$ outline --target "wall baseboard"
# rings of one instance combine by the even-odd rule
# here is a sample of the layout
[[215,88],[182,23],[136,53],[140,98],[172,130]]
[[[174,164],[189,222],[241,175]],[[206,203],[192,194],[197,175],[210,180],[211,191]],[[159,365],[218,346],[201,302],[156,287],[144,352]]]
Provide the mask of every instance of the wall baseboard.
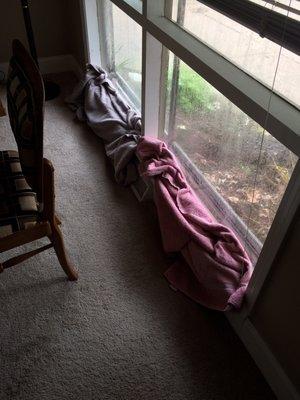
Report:
[[[82,69],[73,55],[69,54],[56,56],[48,57],[43,57],[39,58],[39,62],[40,68],[42,74],[58,73],[68,71],[74,72],[77,77],[81,78],[82,73]],[[9,64],[8,62],[0,63],[0,71],[3,71],[7,77],[7,73]]]
[[272,389],[279,400],[299,400],[300,396],[298,391],[294,385],[290,380],[282,367],[268,346],[254,326],[248,318],[242,321],[239,315],[235,313],[226,313],[227,318],[242,341],[255,362]]

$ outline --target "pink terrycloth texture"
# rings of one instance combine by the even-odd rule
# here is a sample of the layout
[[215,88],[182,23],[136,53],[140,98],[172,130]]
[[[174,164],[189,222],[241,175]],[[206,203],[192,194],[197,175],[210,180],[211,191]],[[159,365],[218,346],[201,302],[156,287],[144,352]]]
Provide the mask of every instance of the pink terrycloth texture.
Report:
[[166,252],[181,252],[183,256],[164,273],[171,285],[201,304],[213,309],[224,311],[232,307],[239,308],[252,273],[252,266],[250,260],[236,236],[230,229],[216,222],[189,186],[173,154],[162,141],[151,138],[141,138],[137,148],[137,153],[141,160],[141,174],[154,178],[155,192],[155,201],[158,213],[164,248]]

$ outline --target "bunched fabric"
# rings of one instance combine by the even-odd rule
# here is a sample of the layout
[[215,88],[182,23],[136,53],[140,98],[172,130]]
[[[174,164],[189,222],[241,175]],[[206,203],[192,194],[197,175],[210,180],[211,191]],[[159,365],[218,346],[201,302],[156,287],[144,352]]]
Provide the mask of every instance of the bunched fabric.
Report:
[[104,140],[106,153],[109,158],[112,162],[115,170],[115,177],[117,182],[126,186],[135,181],[138,177],[138,171],[135,153],[138,139],[141,134],[141,118],[135,111],[128,106],[109,80],[105,71],[102,68],[89,64],[85,76],[67,99],[67,101],[76,114],[79,120],[86,122],[96,134]]
[[225,311],[232,307],[240,308],[252,271],[252,266],[248,256],[234,233],[227,227],[215,221],[213,217],[204,206],[189,186],[173,154],[162,141],[146,137],[140,139],[137,152],[141,160],[141,174],[153,178],[155,191],[155,201],[158,213],[164,248],[166,252],[181,252],[182,256],[166,271],[165,275],[171,285],[201,304],[216,310]]
[[139,175],[137,154],[139,158],[141,175],[154,178],[155,198],[165,252],[182,253],[178,260],[164,273],[171,285],[180,290],[194,300],[210,308],[223,311],[240,307],[253,269],[249,258],[234,233],[224,225],[217,223],[189,186],[173,154],[162,141],[141,136],[141,117],[127,105],[113,86],[104,69],[88,64],[86,74],[67,101],[76,113],[79,120],[86,121],[95,133],[104,140],[106,153],[114,165],[116,182],[127,185],[137,180]]

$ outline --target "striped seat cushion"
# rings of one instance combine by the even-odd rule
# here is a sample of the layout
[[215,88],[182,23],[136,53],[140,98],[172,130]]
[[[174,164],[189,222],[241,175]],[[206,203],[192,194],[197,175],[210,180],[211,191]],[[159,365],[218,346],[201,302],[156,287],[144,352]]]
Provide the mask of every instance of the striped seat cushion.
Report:
[[17,231],[23,230],[36,224],[39,216],[38,205],[36,199],[36,195],[28,185],[22,173],[18,152],[14,151],[0,151],[0,239]]

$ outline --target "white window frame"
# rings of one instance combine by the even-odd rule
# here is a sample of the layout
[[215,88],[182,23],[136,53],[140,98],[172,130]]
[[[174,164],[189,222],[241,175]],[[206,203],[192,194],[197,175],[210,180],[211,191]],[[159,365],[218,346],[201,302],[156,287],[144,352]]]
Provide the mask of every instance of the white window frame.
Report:
[[[252,77],[211,48],[170,20],[165,17],[165,0],[143,0],[142,10],[138,0],[110,0],[143,28],[142,76],[142,108],[143,134],[156,137],[161,129],[161,111],[159,106],[161,97],[161,84],[162,51],[163,45],[199,74],[251,118],[263,127],[280,142],[300,158],[300,113],[297,108]],[[251,323],[249,317],[255,303],[275,258],[300,205],[300,160],[298,160],[276,215],[257,262],[246,293],[246,300],[240,312],[228,312],[228,317],[235,328],[240,334]],[[96,28],[92,23],[87,29],[88,48],[93,47],[89,38],[100,36],[98,31],[92,35],[90,31]],[[282,390],[276,383],[276,379],[272,375],[273,387],[278,393]],[[94,3],[89,9],[94,10],[98,0],[81,0],[86,3]],[[94,62],[96,49],[88,53],[93,56],[88,60]],[[87,21],[89,11],[85,9]],[[90,15],[91,21],[94,21],[94,15]],[[99,42],[95,41],[94,46],[99,46]],[[268,375],[267,371],[263,372]]]

